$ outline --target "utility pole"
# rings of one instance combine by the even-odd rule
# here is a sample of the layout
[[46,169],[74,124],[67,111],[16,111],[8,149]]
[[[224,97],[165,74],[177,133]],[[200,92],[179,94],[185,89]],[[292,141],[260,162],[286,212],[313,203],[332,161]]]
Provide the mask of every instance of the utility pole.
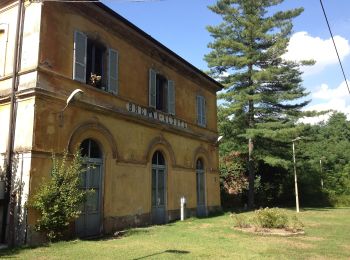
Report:
[[[12,193],[13,158],[14,142],[15,135],[17,107],[16,102],[16,93],[18,85],[18,73],[20,65],[20,51],[21,47],[20,45],[23,28],[24,6],[24,0],[18,0],[18,9],[14,50],[13,62],[12,85],[10,97],[10,106],[9,127],[7,143],[6,166],[6,178],[5,201],[3,213],[2,225],[1,232],[1,242],[3,243],[7,241],[8,246],[10,247],[14,246],[15,240],[15,236],[14,217],[15,197]],[[9,223],[7,228],[7,222]],[[6,237],[7,231],[8,233]]]
[[299,212],[299,202],[298,187],[297,178],[296,165],[295,148],[295,141],[301,140],[302,138],[300,137],[298,137],[292,140],[293,157],[294,169],[294,176],[295,192],[296,206],[296,210],[298,214]]
[[320,170],[321,184],[321,188],[324,189],[324,177],[326,176],[323,176],[323,171],[324,173],[323,168],[324,161],[327,159],[325,156],[321,156],[319,161],[320,163]]
[[323,178],[322,173],[323,175],[322,163],[322,159],[321,157],[319,163],[320,161],[320,167],[321,181],[321,187],[323,190],[324,185],[323,187]]

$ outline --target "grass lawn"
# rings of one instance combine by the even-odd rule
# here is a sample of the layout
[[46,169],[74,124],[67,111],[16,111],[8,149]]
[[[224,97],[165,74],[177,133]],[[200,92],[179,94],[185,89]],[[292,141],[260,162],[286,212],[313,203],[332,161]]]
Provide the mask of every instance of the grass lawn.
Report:
[[[273,259],[350,259],[350,208],[328,209],[305,209],[297,216],[305,225],[306,234],[294,237],[263,236],[244,233],[232,229],[234,220],[227,214],[221,216],[204,219],[189,219],[183,222],[177,222],[162,226],[132,229],[125,236],[118,239],[106,239],[85,241],[77,240],[66,242],[61,242],[35,248],[18,248],[11,250],[0,250],[0,257],[5,258],[32,259],[165,259],[185,258],[190,259],[208,258],[213,259],[262,259],[266,258]],[[249,216],[252,213],[240,213]],[[287,212],[294,215],[293,211]]]

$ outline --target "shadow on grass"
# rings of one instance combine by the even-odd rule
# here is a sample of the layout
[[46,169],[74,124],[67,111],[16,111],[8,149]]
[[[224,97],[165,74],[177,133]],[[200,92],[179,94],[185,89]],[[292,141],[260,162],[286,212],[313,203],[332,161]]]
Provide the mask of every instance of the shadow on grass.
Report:
[[310,207],[306,207],[308,208],[304,208],[300,209],[301,212],[310,211],[328,211],[333,210],[336,208],[328,207],[320,208],[316,207],[318,208],[314,207],[316,208]]
[[103,235],[95,237],[80,238],[82,239],[80,240],[93,241],[105,241],[109,240],[118,239],[135,235],[151,233],[149,232],[151,231],[146,228],[132,228],[132,229],[117,231],[112,235]]
[[21,253],[21,251],[33,249],[41,247],[49,247],[49,244],[42,244],[44,245],[36,246],[20,246],[12,248],[6,248],[0,249],[0,258],[6,257],[7,258],[18,258],[16,255]]
[[[343,208],[329,207],[302,207],[304,208],[300,208],[300,212],[313,211],[322,211],[322,212],[334,210],[338,209],[342,209]],[[262,208],[257,208],[249,210],[248,209],[238,208],[225,208],[224,210],[224,214],[233,213],[240,214],[238,213],[254,212],[254,211],[265,207],[260,207]],[[277,206],[275,207],[270,207],[273,208],[278,208],[288,210],[295,211],[295,208],[293,207],[285,207]]]
[[155,253],[141,257],[132,259],[135,260],[143,259],[147,258],[151,258],[158,255],[169,253],[177,255],[185,254],[189,254],[190,252],[191,251],[179,250],[169,249],[171,250],[167,250],[160,252]]
[[237,214],[241,213],[252,212],[256,210],[257,209],[249,209],[243,208],[233,207],[235,208],[231,207],[227,207],[229,208],[224,208],[223,210],[223,214],[228,214],[233,213]]
[[223,215],[226,213],[222,210],[220,211],[218,211],[214,213],[210,213],[209,215],[205,216],[198,216],[195,218],[202,219],[208,219],[218,217]]

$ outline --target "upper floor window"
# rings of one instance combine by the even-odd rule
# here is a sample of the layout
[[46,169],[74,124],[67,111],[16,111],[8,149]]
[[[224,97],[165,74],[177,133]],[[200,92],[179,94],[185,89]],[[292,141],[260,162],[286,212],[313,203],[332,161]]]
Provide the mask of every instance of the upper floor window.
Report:
[[175,115],[175,90],[174,81],[168,79],[163,75],[152,69],[150,69],[149,76],[149,106],[169,114]]
[[206,122],[207,124],[206,117],[206,101],[204,97],[199,95],[197,95],[196,98],[196,106],[197,122],[199,126],[206,127]]
[[5,74],[6,54],[7,40],[7,31],[4,24],[0,24],[0,77],[3,77]]
[[113,93],[118,94],[118,52],[105,46],[100,42],[89,38],[83,33],[75,30],[74,37],[74,50],[73,73],[73,79]]

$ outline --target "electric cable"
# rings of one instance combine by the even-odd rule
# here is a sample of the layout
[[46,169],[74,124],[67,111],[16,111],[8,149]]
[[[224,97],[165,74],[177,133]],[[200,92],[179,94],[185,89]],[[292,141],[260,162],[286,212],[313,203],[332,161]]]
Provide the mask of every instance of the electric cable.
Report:
[[[55,2],[72,3],[94,3],[99,2],[103,3],[99,0],[31,0],[32,3],[36,3],[51,2]],[[155,2],[166,1],[164,0],[110,0],[108,1],[117,2],[132,2],[136,3],[145,2]]]
[[328,28],[332,39],[333,43],[338,59],[343,75],[345,82],[349,93],[350,95],[350,90],[346,77],[341,60],[335,43],[332,31],[331,32],[330,24],[329,24],[327,16],[323,5],[322,0],[320,0],[320,2],[323,12]]

